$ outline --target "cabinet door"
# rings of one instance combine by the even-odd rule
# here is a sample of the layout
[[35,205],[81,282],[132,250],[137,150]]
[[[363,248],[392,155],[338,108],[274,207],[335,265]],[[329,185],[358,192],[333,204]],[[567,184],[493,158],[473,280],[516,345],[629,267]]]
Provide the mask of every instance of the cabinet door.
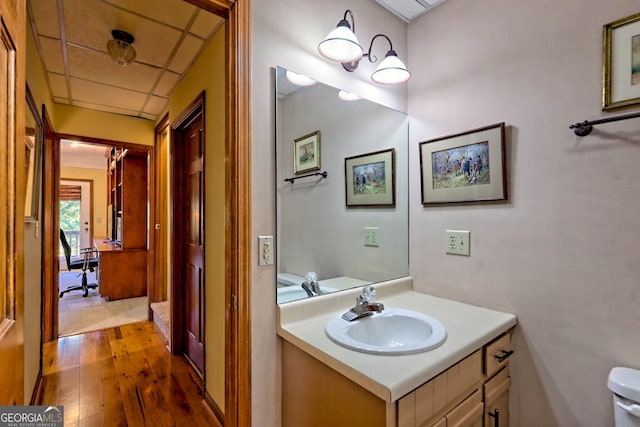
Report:
[[507,427],[509,424],[509,393],[510,383],[509,368],[506,367],[484,385],[485,401],[485,427]]

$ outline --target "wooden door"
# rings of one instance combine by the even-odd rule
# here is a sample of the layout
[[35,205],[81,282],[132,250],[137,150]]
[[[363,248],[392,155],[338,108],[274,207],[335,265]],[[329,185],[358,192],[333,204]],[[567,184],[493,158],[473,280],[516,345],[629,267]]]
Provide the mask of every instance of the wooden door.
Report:
[[24,23],[25,19],[25,11],[24,2],[11,2],[1,1],[0,6],[0,236],[0,312],[0,400],[0,405],[24,405],[24,337],[24,231],[25,179],[23,172],[25,167],[25,53],[26,47]]
[[174,239],[175,259],[173,279],[174,289],[175,306],[179,308],[178,316],[180,320],[174,325],[181,330],[176,331],[180,336],[181,347],[179,351],[189,359],[200,375],[204,378],[205,313],[204,224],[204,125],[203,119],[204,93],[187,110],[175,127],[174,139],[175,145],[174,201],[175,228]]

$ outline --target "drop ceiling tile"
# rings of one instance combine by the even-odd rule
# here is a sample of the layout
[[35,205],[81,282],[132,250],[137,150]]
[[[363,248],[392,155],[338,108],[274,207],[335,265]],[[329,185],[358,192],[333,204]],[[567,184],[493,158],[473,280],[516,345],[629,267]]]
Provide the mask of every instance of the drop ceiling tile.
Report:
[[187,35],[181,44],[177,52],[168,67],[172,71],[180,73],[184,73],[193,61],[196,55],[202,47],[204,43],[203,41],[193,36]]
[[50,88],[53,97],[68,98],[68,93],[66,79],[64,75],[52,73],[48,73],[49,83],[51,87]]
[[111,37],[111,30],[117,27],[127,31],[132,31],[135,21],[135,16],[114,8],[107,3],[93,0],[64,0],[64,18],[66,38],[67,42],[84,46],[88,46],[96,50],[107,51],[106,44]]
[[154,90],[154,94],[159,96],[168,97],[173,89],[180,79],[182,75],[166,70],[162,74]]
[[139,63],[134,62],[126,66],[122,66],[115,63],[108,54],[90,49],[69,45],[68,52],[70,76],[96,82],[101,82],[107,85],[115,86],[142,92],[149,92],[160,75],[160,69]]
[[156,0],[152,1],[146,0],[110,0],[111,3],[123,9],[129,10],[143,16],[147,16],[154,20],[179,28],[184,28],[197,8],[181,0]]
[[32,17],[36,24],[36,28],[38,35],[43,35],[52,38],[60,39],[60,28],[58,19],[57,2],[49,0],[29,0],[30,6],[30,12],[32,12]]
[[190,29],[190,32],[199,37],[206,40],[211,36],[214,30],[215,30],[223,23],[223,19],[220,17],[201,9],[195,21]]
[[168,102],[169,99],[155,96],[151,96],[144,108],[144,112],[146,113],[158,115],[164,110]]
[[163,67],[167,64],[176,45],[179,41],[182,34],[180,31],[151,21],[141,20],[133,34],[136,39],[133,44],[137,52],[136,60],[148,64]]
[[65,70],[60,41],[45,37],[39,37],[39,41],[42,51],[42,55],[47,71],[64,74]]
[[71,92],[75,105],[76,101],[94,104],[94,105],[109,106],[123,110],[140,111],[146,99],[146,94],[113,87],[75,78],[71,78]]

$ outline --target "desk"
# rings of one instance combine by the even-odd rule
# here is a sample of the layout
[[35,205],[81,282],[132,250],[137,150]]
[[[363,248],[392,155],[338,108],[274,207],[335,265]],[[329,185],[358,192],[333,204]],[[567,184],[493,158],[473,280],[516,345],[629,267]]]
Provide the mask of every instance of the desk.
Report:
[[115,243],[105,243],[103,238],[93,238],[94,246],[98,252],[99,262],[98,271],[97,275],[100,295],[110,300],[115,300],[143,296],[147,294],[147,249],[123,249]]

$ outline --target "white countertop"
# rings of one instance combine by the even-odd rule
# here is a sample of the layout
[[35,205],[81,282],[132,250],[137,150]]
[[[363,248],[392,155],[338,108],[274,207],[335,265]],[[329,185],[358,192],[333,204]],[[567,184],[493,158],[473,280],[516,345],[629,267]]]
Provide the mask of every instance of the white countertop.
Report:
[[438,319],[446,327],[447,339],[439,348],[422,353],[407,355],[376,355],[357,352],[343,347],[330,340],[325,333],[325,325],[332,317],[340,315],[355,305],[355,300],[362,290],[355,289],[287,303],[278,306],[278,318],[277,333],[281,337],[387,402],[394,402],[517,324],[517,319],[515,315],[449,300],[413,291],[411,277],[374,284],[378,296],[377,301],[388,307],[399,307],[418,311]]

